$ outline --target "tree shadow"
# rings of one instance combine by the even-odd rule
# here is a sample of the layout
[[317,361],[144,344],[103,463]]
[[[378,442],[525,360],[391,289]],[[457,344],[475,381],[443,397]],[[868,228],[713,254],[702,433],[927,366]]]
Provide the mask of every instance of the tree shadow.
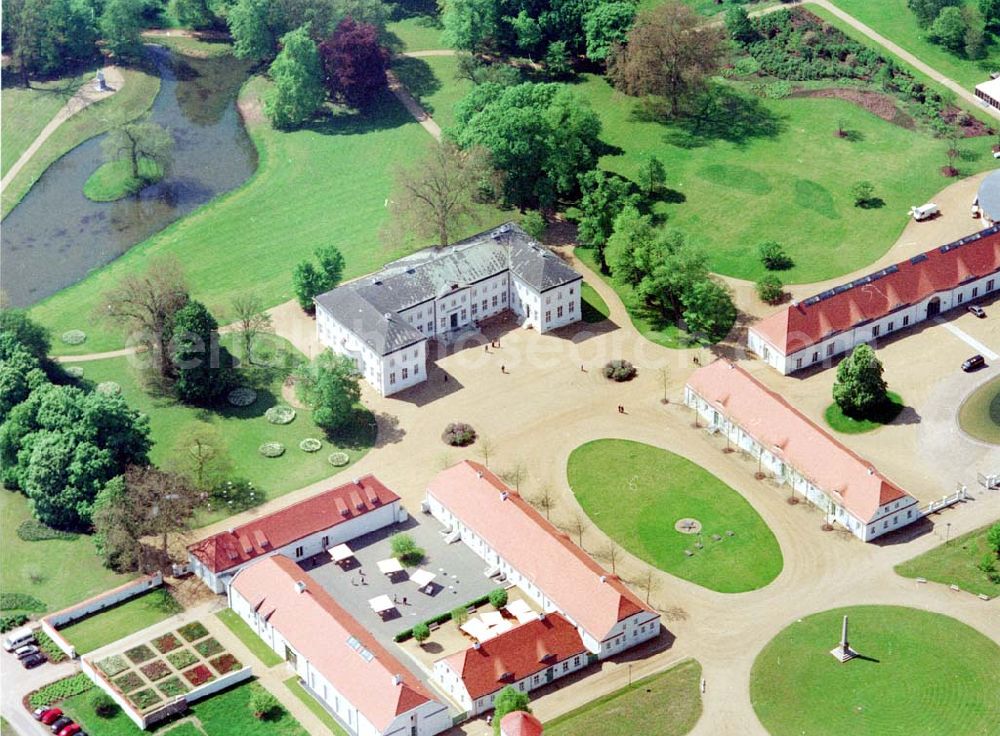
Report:
[[375,415],[375,421],[377,425],[377,435],[374,447],[379,448],[400,442],[405,436],[406,432],[400,425],[398,417],[384,412]]
[[357,450],[370,448],[375,445],[379,430],[376,416],[363,406],[355,406],[350,419],[339,429],[325,432],[326,439],[337,447],[346,449]]
[[398,0],[398,2],[390,3],[390,20],[397,21],[412,18],[420,18],[421,24],[426,23],[429,27],[442,28],[438,13],[437,0]]
[[420,98],[431,95],[439,91],[442,85],[428,63],[423,58],[405,57],[396,57],[391,68],[398,78],[409,90],[415,97]]
[[328,106],[323,113],[313,120],[301,126],[296,130],[306,130],[323,135],[363,135],[368,133],[394,129],[412,123],[413,119],[404,107],[388,89],[381,92],[370,107],[363,111],[357,111],[341,106]]
[[880,197],[872,197],[857,203],[857,206],[862,209],[878,209],[884,207],[885,201]]
[[760,100],[724,86],[717,86],[704,95],[692,112],[672,122],[672,128],[665,133],[664,139],[667,144],[686,149],[692,149],[706,146],[720,140],[739,145],[745,145],[754,139],[778,137],[787,127],[786,119],[774,113]]

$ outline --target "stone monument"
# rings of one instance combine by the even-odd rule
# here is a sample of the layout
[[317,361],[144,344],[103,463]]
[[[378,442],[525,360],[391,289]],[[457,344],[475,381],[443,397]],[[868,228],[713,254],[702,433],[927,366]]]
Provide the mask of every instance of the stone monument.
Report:
[[842,634],[840,642],[830,653],[842,663],[846,662],[858,655],[849,645],[848,638],[848,615],[843,616],[842,630]]
[[95,86],[96,90],[100,92],[107,91],[108,87],[107,87],[105,78],[103,70],[98,70],[95,81]]

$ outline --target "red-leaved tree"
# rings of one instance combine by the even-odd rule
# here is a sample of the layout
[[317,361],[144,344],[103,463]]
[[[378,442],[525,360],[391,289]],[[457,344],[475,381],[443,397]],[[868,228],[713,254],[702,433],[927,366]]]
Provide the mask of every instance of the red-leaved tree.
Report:
[[389,60],[389,53],[379,44],[378,31],[374,25],[358,22],[347,16],[336,28],[330,37],[320,44],[319,49],[323,61],[326,84],[332,98],[341,100],[353,108],[363,108],[371,104],[382,89],[387,86],[386,70]]

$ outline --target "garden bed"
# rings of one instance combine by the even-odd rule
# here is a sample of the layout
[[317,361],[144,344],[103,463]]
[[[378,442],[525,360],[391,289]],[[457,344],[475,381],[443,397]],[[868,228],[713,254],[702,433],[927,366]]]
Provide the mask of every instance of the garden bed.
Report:
[[194,648],[202,657],[207,659],[224,651],[224,649],[215,638],[209,638],[197,643]]
[[840,87],[815,89],[797,89],[789,96],[797,97],[845,100],[886,121],[910,130],[914,129],[915,125],[914,119],[901,110],[893,97],[887,94],[868,90]]
[[185,649],[180,651],[169,654],[166,658],[169,663],[175,668],[179,670],[185,669],[198,661],[198,657],[189,649]]
[[196,687],[216,679],[207,666],[203,664],[199,664],[183,673],[184,677],[190,682],[192,686]]
[[166,654],[176,649],[181,646],[180,640],[171,632],[156,639],[151,642],[154,648],[161,653]]
[[194,642],[208,635],[208,630],[201,623],[196,621],[181,627],[177,633],[189,642]]

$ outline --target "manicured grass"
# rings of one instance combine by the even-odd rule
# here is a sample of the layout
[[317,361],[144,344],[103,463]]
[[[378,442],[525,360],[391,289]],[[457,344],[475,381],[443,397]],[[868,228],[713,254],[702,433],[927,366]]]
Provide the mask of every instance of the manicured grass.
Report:
[[544,724],[546,736],[577,736],[584,733],[590,736],[632,736],[638,734],[656,734],[660,736],[682,736],[694,728],[702,712],[700,693],[701,665],[695,660],[687,660],[665,671],[634,682],[630,686],[592,701],[585,705]]
[[150,159],[142,158],[139,162],[139,177],[133,176],[130,162],[124,159],[108,162],[100,166],[85,182],[83,192],[86,197],[94,201],[103,202],[115,201],[137,193],[147,186],[163,178],[163,169]]
[[232,44],[227,41],[219,40],[204,40],[183,36],[166,36],[155,34],[143,34],[144,41],[148,43],[154,43],[168,48],[178,53],[198,58],[209,58],[223,56],[232,53]]
[[[866,0],[830,0],[833,4],[893,42],[942,74],[952,79],[970,91],[978,84],[989,80],[989,72],[1000,68],[1000,49],[995,38],[989,34],[985,58],[977,60],[967,60],[926,39],[926,30],[920,27],[915,16],[907,7],[907,0],[880,0],[876,3]],[[968,0],[968,5],[977,6],[976,0]]]
[[230,609],[226,609],[215,614],[219,619],[251,652],[258,659],[267,667],[272,667],[282,662],[281,658],[257,636],[249,626],[234,612]]
[[447,129],[455,123],[454,105],[461,100],[474,85],[467,79],[455,79],[459,61],[453,57],[396,58],[393,63],[394,72],[443,130]]
[[[665,163],[669,195],[655,205],[655,212],[668,218],[668,226],[684,230],[692,241],[706,249],[712,271],[755,281],[766,273],[756,254],[756,244],[770,238],[782,243],[796,264],[781,276],[788,283],[810,282],[839,276],[871,263],[886,252],[907,222],[906,211],[915,202],[924,202],[951,182],[938,173],[944,162],[947,143],[919,130],[910,130],[885,121],[844,100],[811,98],[762,99],[750,96],[745,85],[730,87],[748,96],[748,102],[697,123],[667,124],[636,119],[637,101],[617,94],[601,76],[585,75],[573,89],[593,106],[603,120],[603,140],[622,151],[601,157],[603,167],[634,178],[643,159],[653,153]],[[960,163],[963,175],[991,168],[988,138],[963,141],[959,146],[977,159]],[[866,210],[854,207],[850,191],[852,183],[862,178],[872,181],[885,206]],[[838,119],[860,135],[854,142],[834,136]]]
[[989,443],[1000,444],[1000,378],[995,378],[979,388],[964,401],[959,411],[959,423],[963,430],[975,438]]
[[285,680],[285,684],[297,698],[299,698],[308,709],[336,736],[348,736],[347,732],[343,729],[322,705],[302,687],[297,676]]
[[442,37],[443,27],[440,22],[435,2],[424,0],[402,0],[394,5],[394,19],[385,27],[392,49],[397,52],[442,49],[448,48]]
[[27,499],[19,492],[0,489],[0,537],[4,541],[0,546],[0,590],[6,593],[30,594],[43,601],[49,611],[56,611],[128,581],[132,575],[118,575],[104,568],[89,535],[80,535],[73,540],[61,539],[28,542],[21,539],[16,532],[18,525],[32,517]]
[[[160,85],[159,77],[140,69],[121,68],[125,81],[123,87],[110,97],[92,104],[67,120],[57,128],[20,172],[5,189],[2,195],[2,214],[4,218],[24,196],[47,168],[60,157],[84,141],[108,130],[122,117],[133,119],[146,113],[152,105]],[[8,116],[5,111],[4,117],[10,125],[17,119]]]
[[[258,171],[244,186],[217,199],[170,226],[101,269],[32,308],[31,315],[58,335],[91,319],[103,293],[114,285],[122,275],[143,270],[153,256],[174,255],[183,263],[191,293],[218,315],[227,309],[233,297],[246,290],[248,271],[253,273],[253,285],[269,307],[292,298],[292,273],[297,262],[322,245],[336,245],[346,258],[345,279],[371,272],[388,260],[427,243],[415,239],[383,246],[378,233],[389,217],[385,204],[391,189],[393,166],[420,158],[432,140],[388,92],[368,115],[344,112],[302,130],[279,133],[260,117],[259,100],[270,84],[258,76],[246,83],[240,96],[244,104],[254,110],[248,131],[260,154]],[[121,348],[124,338],[113,326],[101,321],[91,322],[86,343],[79,346],[56,345],[61,354],[79,354]],[[454,235],[457,239],[505,220],[510,216],[485,206],[480,219]]]
[[[855,734],[920,734],[924,736],[987,736],[995,733],[1000,717],[1000,647],[981,633],[958,621],[935,613],[895,606],[861,606],[821,612],[791,624],[766,646],[756,659],[751,673],[750,696],[759,719],[772,736]],[[842,664],[828,652],[838,643],[844,614],[850,618],[850,646],[866,658]]]
[[65,639],[75,646],[80,654],[90,652],[133,633],[160,622],[181,611],[181,607],[167,590],[160,588],[90,616],[59,631]]
[[991,525],[987,525],[963,535],[896,566],[895,570],[899,575],[910,578],[922,577],[928,580],[949,585],[954,584],[965,590],[975,594],[984,594],[991,597],[1000,596],[1000,582],[991,582],[985,573],[976,567],[986,554],[992,554],[992,550],[987,541],[986,535]]
[[94,78],[93,68],[76,75],[46,82],[32,82],[28,89],[16,85],[14,75],[9,75],[0,93],[0,101],[4,114],[0,126],[0,174],[5,175],[44,128],[86,80]]
[[869,432],[891,423],[899,414],[905,406],[901,397],[894,392],[888,392],[889,403],[870,417],[858,419],[846,415],[836,401],[825,409],[824,417],[828,425],[836,431],[847,434],[857,434]]
[[[743,592],[764,587],[776,578],[783,566],[781,551],[772,532],[745,499],[714,476],[685,458],[655,447],[631,441],[610,439],[592,441],[573,450],[568,463],[568,479],[573,492],[591,521],[625,549],[662,570],[715,591],[727,593]],[[678,520],[693,517],[702,523],[702,535],[680,533],[673,528]],[[713,540],[711,535],[719,535],[721,540]],[[695,547],[700,540],[704,549]],[[695,553],[686,557],[685,550]]]
[[610,314],[610,309],[599,293],[588,284],[584,282],[581,288],[581,316],[584,322],[591,323],[598,323],[608,318]]

